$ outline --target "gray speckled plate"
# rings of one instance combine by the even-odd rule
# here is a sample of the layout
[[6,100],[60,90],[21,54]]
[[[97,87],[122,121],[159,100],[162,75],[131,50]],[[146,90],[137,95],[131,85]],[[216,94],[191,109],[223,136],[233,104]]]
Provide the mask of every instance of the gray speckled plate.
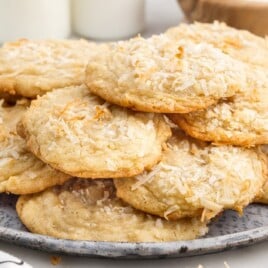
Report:
[[184,241],[160,243],[123,243],[105,242],[83,241],[75,241],[58,239],[29,233],[20,222],[15,211],[15,207],[16,197],[10,195],[0,194],[0,240],[23,246],[50,252],[86,256],[110,257],[115,258],[151,258],[180,257],[205,254],[249,245],[268,239],[268,206],[256,204],[247,207],[243,217],[239,217],[236,212],[228,211],[224,213],[210,225],[210,231],[205,237],[190,241]]

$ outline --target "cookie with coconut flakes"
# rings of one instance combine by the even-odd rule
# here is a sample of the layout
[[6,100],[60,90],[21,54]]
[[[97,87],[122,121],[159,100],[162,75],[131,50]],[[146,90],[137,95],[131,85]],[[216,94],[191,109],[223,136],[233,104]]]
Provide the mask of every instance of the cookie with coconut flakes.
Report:
[[75,179],[66,183],[62,186],[51,188],[41,193],[19,197],[16,208],[19,217],[24,224],[31,232],[59,238],[77,240],[107,241],[128,242],[158,242],[184,240],[192,239],[204,235],[207,231],[206,223],[202,223],[197,219],[183,219],[178,221],[172,222],[153,216],[146,214],[131,207],[115,196],[115,191],[114,186],[111,180],[91,180]]
[[248,149],[230,146],[215,146],[192,139],[174,129],[174,134],[169,140],[161,162],[151,170],[135,177],[118,180],[114,180],[117,191],[117,196],[134,207],[143,211],[163,217],[170,220],[174,220],[186,217],[201,217],[202,220],[207,220],[215,216],[225,209],[232,209],[242,212],[243,208],[250,203],[261,188],[265,179],[265,170],[266,160],[260,150],[256,149]]
[[16,96],[20,95],[25,97],[34,98],[38,95],[41,95],[56,88],[74,85],[81,85],[84,81],[84,74],[86,65],[92,56],[100,47],[94,43],[83,40],[44,40],[34,41],[23,39],[13,42],[5,43],[0,50],[0,94],[7,93],[5,97],[9,98],[7,94]]
[[136,110],[148,112],[165,113],[185,113],[208,107],[217,102],[220,98],[232,96],[237,92],[247,89],[245,67],[243,63],[232,58],[210,44],[204,43],[196,44],[189,42],[175,42],[166,35],[160,35],[146,39],[139,37],[126,41],[119,42],[112,45],[102,53],[95,55],[94,59],[88,64],[86,72],[86,83],[90,91],[113,103]]
[[268,62],[267,60],[268,56],[268,43],[267,39],[255,35],[245,30],[239,30],[228,26],[224,23],[215,22],[211,24],[209,23],[200,23],[196,22],[193,24],[180,24],[179,26],[168,29],[166,33],[175,42],[183,39],[189,41],[198,43],[202,42],[206,42],[221,50],[225,53],[229,55],[234,58],[253,65],[268,68]]
[[248,147],[260,144],[264,144],[268,143],[268,79],[262,69],[258,72],[256,71],[249,74],[254,77],[251,82],[252,86],[251,90],[242,94],[238,94],[232,98],[224,100],[213,106],[209,107],[205,110],[198,111],[183,115],[174,114],[170,115],[170,119],[186,132],[190,135],[200,140],[211,141],[218,144],[229,144]]
[[16,125],[26,111],[30,101],[24,100],[19,100],[15,106],[6,106],[4,102],[1,102],[0,111],[0,152],[1,150],[0,159],[0,192],[6,192],[16,194],[28,194],[38,192],[55,185],[63,183],[70,178],[70,176],[55,170],[35,157],[32,153],[28,152],[25,141],[16,133]]
[[168,139],[171,134],[170,128],[161,115],[134,112],[108,103],[89,92],[86,86],[79,86],[60,89],[50,92],[34,101],[24,116],[22,122],[23,134],[26,139],[28,147],[36,156],[53,167],[73,176],[87,178],[106,178],[131,176],[136,175],[151,167],[159,161],[162,155],[162,144]]

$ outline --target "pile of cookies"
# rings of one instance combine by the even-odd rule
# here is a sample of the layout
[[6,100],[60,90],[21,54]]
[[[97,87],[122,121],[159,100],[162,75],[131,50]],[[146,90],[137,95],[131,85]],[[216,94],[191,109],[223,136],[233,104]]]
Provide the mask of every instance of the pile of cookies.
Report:
[[220,23],[181,25],[159,35],[146,39],[139,37],[124,41],[99,45],[82,40],[44,41],[21,40],[5,44],[0,49],[0,94],[1,98],[0,119],[0,192],[19,195],[16,208],[19,218],[31,232],[66,239],[104,241],[144,242],[171,241],[193,239],[206,234],[210,222],[225,209],[233,209],[242,214],[244,207],[253,202],[268,202],[267,160],[268,128],[268,41],[248,32],[234,29]]

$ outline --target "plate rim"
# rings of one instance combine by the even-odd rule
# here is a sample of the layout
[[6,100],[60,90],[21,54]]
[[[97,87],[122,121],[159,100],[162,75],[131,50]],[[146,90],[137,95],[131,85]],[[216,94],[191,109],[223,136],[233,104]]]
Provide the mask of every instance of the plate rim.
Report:
[[100,241],[72,240],[55,238],[48,236],[42,235],[0,226],[0,240],[6,242],[16,245],[52,253],[57,253],[71,255],[91,257],[121,258],[130,259],[177,257],[193,256],[219,252],[231,249],[243,247],[257,243],[268,239],[268,226],[265,226],[231,234],[222,235],[214,237],[202,238],[191,240],[186,240],[166,242],[106,242]]

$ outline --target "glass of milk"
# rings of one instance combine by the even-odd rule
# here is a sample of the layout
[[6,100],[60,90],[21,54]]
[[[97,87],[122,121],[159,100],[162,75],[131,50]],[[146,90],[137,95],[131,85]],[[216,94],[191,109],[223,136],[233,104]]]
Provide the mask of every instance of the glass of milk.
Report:
[[70,32],[70,4],[69,0],[0,0],[0,43],[13,40],[20,38],[38,39],[55,38],[65,38],[69,36]]
[[75,33],[84,37],[101,40],[115,40],[127,38],[137,34],[143,30],[144,24],[144,12],[145,0],[72,0],[72,20],[73,30]]

